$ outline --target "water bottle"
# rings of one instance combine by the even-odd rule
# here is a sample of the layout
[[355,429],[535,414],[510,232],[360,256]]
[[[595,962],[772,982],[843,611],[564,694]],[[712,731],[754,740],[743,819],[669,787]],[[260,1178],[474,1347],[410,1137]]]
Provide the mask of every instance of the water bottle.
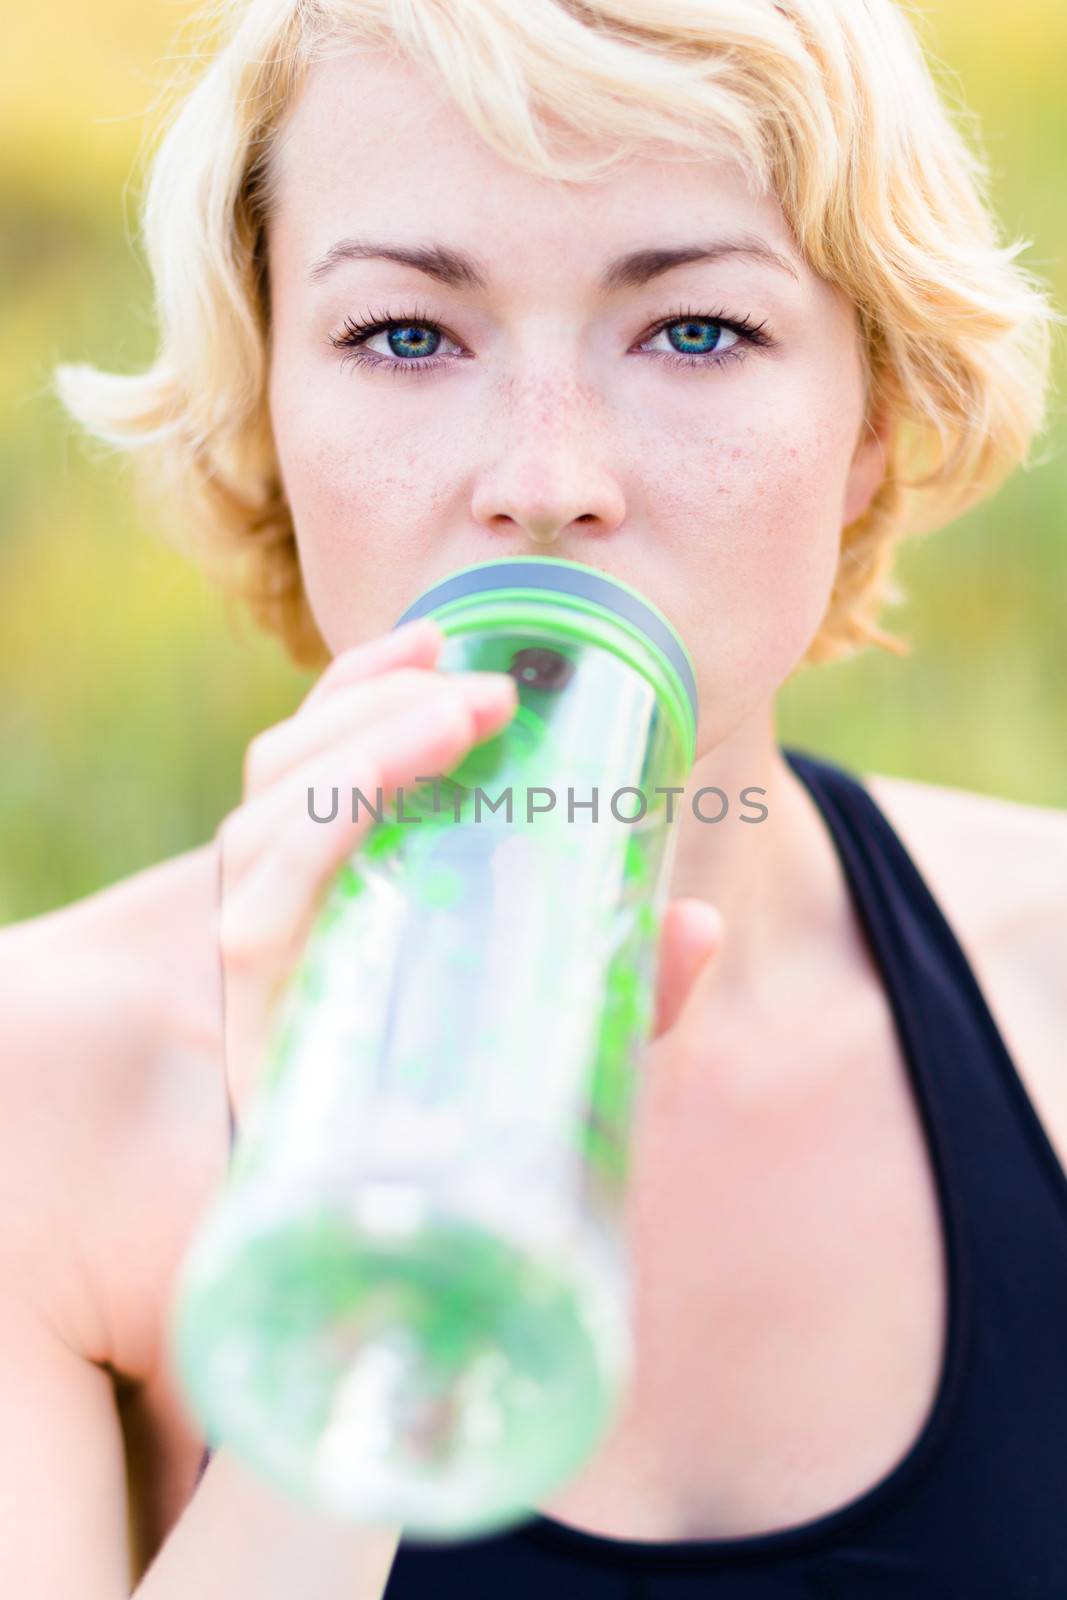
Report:
[[532,1504],[577,1473],[604,1434],[632,1370],[631,1289],[622,1225],[632,1114],[655,996],[658,945],[682,791],[694,760],[697,705],[693,663],[663,613],[632,587],[582,563],[508,557],[455,570],[419,596],[395,624],[431,614],[444,633],[439,669],[510,672],[519,687],[513,719],[446,774],[421,774],[413,792],[354,797],[373,808],[374,824],[335,878],[274,1014],[267,1057],[232,1154],[227,1180],[182,1260],[170,1325],[178,1380],[205,1432],[297,1500],[357,1521],[402,1525],[406,1540],[444,1542],[488,1534],[530,1517]]

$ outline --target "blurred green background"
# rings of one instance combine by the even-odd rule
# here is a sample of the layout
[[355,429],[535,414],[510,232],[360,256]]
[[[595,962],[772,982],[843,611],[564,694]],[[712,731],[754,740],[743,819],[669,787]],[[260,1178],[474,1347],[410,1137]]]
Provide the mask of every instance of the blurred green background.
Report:
[[[139,519],[120,466],[82,438],[47,391],[54,362],[86,360],[121,371],[142,367],[153,351],[150,281],[136,241],[139,155],[170,53],[188,49],[182,0],[47,0],[7,15],[0,79],[0,179],[4,217],[0,306],[0,578],[3,594],[0,725],[0,922],[41,914],[206,840],[240,798],[242,753],[254,733],[293,711],[312,680],[249,622],[234,625],[203,578]],[[860,771],[892,773],[1045,805],[1067,806],[1066,548],[1062,528],[1067,479],[1061,399],[1063,342],[1057,334],[1052,423],[1034,455],[1048,461],[1017,474],[991,501],[902,551],[897,571],[908,600],[884,613],[885,624],[914,644],[909,660],[870,650],[854,661],[806,669],[780,696],[780,737]],[[1006,235],[1033,241],[1022,260],[1051,283],[1058,307],[1067,307],[1063,162],[1067,147],[1067,6],[1060,0],[930,0],[918,9],[921,33],[948,94],[977,113]]]

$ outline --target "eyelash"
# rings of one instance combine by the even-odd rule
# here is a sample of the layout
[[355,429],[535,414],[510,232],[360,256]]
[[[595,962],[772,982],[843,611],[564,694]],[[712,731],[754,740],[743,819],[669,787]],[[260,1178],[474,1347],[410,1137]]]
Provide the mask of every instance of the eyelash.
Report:
[[[379,317],[361,321],[346,318],[343,332],[333,336],[329,341],[333,348],[345,351],[340,364],[342,371],[348,362],[391,371],[417,374],[435,370],[455,357],[403,360],[386,357],[361,348],[376,333],[415,326],[445,333],[440,325],[416,309],[412,315],[398,318]],[[737,334],[741,341],[722,354],[683,355],[677,352],[646,352],[670,365],[685,367],[721,367],[733,360],[744,360],[753,346],[769,347],[774,341],[762,331],[765,323],[754,324],[746,317],[734,318],[720,312],[713,315],[683,307],[658,322],[639,342],[645,343],[675,323],[689,321],[709,322]]]

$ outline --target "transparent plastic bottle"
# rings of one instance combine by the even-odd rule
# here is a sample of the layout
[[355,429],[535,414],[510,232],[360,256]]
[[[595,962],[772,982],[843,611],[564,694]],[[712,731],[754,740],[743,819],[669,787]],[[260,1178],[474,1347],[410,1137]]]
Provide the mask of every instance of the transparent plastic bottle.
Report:
[[445,634],[440,669],[511,671],[520,701],[507,727],[470,751],[457,767],[395,797],[336,877],[277,1010],[267,1061],[234,1149],[228,1181],[185,1255],[170,1331],[181,1386],[206,1431],[295,1498],[359,1521],[402,1524],[407,1540],[446,1541],[484,1535],[529,1517],[531,1504],[576,1473],[606,1430],[631,1369],[630,1278],[621,1229],[634,1097],[652,1020],[658,943],[681,794],[694,758],[697,701],[691,658],[664,615],[632,587],[577,562],[512,558],[466,567],[431,587],[396,622],[431,613]]

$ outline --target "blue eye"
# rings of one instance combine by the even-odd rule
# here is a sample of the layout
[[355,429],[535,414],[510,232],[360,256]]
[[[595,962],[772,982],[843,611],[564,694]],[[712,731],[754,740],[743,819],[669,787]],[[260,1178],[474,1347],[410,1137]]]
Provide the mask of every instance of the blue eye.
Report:
[[[652,337],[657,338],[664,334],[671,343],[672,351],[686,364],[720,364],[735,353],[743,342],[743,336],[724,322],[708,317],[673,319],[661,326]],[[704,358],[711,356],[719,358],[713,363]],[[728,341],[723,350],[724,337]]]
[[[343,352],[341,367],[350,361],[360,365],[414,375],[432,371],[458,358],[437,357],[435,353],[445,335],[439,325],[416,311],[406,318],[380,318],[357,322],[347,318],[342,332],[329,340],[333,347]],[[743,359],[752,346],[770,346],[774,341],[746,317],[734,318],[720,312],[713,315],[686,309],[660,321],[641,341],[642,345],[666,333],[672,342],[672,350],[646,352],[671,365],[694,367],[723,366],[729,361]],[[370,340],[380,334],[385,335],[392,357],[367,349]],[[732,341],[723,350],[723,333]]]
[[[441,333],[426,323],[391,326],[387,327],[386,334],[394,354],[399,357],[410,356],[419,357],[434,353]],[[426,349],[431,343],[434,348]]]

